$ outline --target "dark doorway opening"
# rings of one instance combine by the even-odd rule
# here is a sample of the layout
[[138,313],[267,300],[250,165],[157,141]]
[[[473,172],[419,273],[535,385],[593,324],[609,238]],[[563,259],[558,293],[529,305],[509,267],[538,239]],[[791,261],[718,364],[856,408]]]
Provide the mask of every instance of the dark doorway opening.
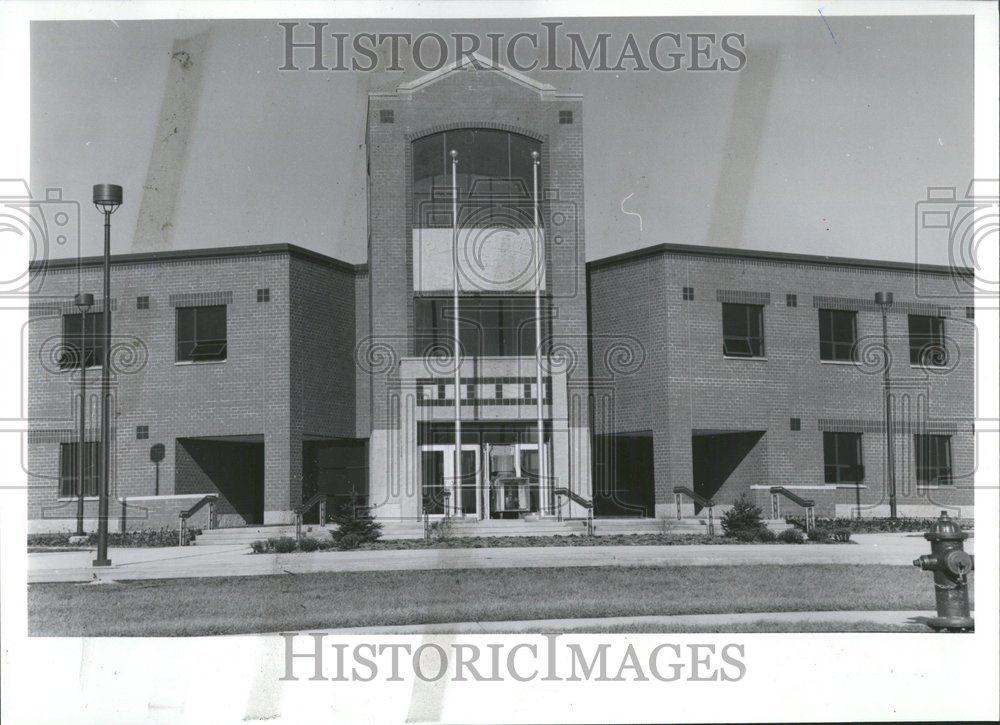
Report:
[[594,515],[601,517],[655,517],[654,465],[653,458],[653,436],[651,431],[594,436],[592,450]]
[[220,497],[216,507],[219,527],[263,524],[264,512],[264,444],[262,436],[249,435],[217,438],[177,438],[175,450],[175,490],[176,494],[218,493]]
[[[344,505],[363,506],[368,505],[368,464],[367,441],[363,439],[325,439],[321,440],[306,440],[303,444],[303,503],[319,491],[327,494],[326,504],[327,518]],[[319,509],[317,505],[305,513],[302,520],[307,523],[319,523]]]
[[[765,463],[762,449],[757,448],[757,444],[764,435],[766,431],[706,431],[692,433],[692,453],[694,492],[705,498],[715,498],[716,504],[731,504],[733,499],[752,484],[765,483]],[[697,514],[701,507],[696,505],[695,510]]]

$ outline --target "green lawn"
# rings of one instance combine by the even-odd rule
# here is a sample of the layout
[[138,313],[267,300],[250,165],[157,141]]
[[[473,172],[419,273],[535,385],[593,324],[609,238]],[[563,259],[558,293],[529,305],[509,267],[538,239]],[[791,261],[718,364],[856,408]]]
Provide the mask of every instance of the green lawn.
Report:
[[154,636],[253,633],[305,629],[462,621],[741,612],[844,610],[934,610],[931,575],[911,567],[831,565],[753,566],[532,568],[325,573],[219,578],[157,580],[94,585],[38,584],[28,586],[29,632],[42,636]]

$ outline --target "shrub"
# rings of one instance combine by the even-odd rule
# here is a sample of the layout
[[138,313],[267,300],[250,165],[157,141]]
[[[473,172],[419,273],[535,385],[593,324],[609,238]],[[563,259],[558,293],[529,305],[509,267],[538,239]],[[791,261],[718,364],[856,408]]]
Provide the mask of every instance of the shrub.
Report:
[[344,550],[350,550],[357,549],[363,542],[361,536],[355,533],[347,533],[340,537],[337,543],[339,549]]
[[724,534],[728,537],[734,537],[741,541],[751,541],[760,540],[760,531],[765,527],[762,520],[761,509],[750,500],[746,494],[741,494],[734,502],[731,508],[721,516],[721,524]]
[[266,541],[258,540],[251,543],[251,548],[253,552],[258,554],[262,553],[266,553],[268,550],[268,544]]
[[445,518],[436,520],[431,522],[429,528],[429,538],[434,541],[448,541],[451,537],[451,518]]
[[809,540],[818,543],[828,543],[831,538],[831,534],[828,529],[821,527],[813,527],[808,533]]
[[278,553],[289,553],[294,551],[297,547],[297,543],[295,539],[287,536],[269,539],[269,544],[274,551]]
[[[336,510],[331,519],[337,526],[336,530],[331,531],[331,536],[336,546],[341,549],[350,549],[357,548],[360,544],[374,542],[381,537],[381,524],[375,521],[368,506],[356,506],[352,504],[346,504]],[[344,540],[349,538],[348,545],[345,545]]]
[[769,528],[763,525],[757,530],[757,541],[764,543],[774,543],[777,539],[776,534]]
[[797,528],[793,528],[784,529],[777,537],[778,541],[788,544],[800,544],[804,543],[805,537],[803,533]]
[[[933,518],[900,517],[895,520],[887,517],[841,518],[817,518],[817,524],[830,529],[845,528],[854,533],[927,532],[934,522]],[[788,516],[786,520],[800,528],[805,529],[804,518]],[[973,529],[973,521],[970,519],[954,519],[964,529]]]
[[310,552],[317,551],[320,547],[320,540],[311,537],[305,536],[299,541],[299,549],[304,552]]
[[833,529],[832,536],[833,540],[839,543],[846,543],[851,541],[851,531],[847,528],[841,528]]

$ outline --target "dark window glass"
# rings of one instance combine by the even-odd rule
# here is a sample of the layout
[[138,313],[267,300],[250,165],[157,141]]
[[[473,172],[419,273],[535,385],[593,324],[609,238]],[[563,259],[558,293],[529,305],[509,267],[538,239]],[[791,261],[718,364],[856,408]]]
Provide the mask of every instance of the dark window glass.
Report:
[[385,124],[389,124],[394,123],[394,110],[390,109],[381,109],[380,112],[380,122]]
[[824,454],[824,479],[826,483],[855,483],[863,479],[863,469],[861,439],[861,433],[831,432],[825,432],[823,436]]
[[559,120],[560,124],[573,124],[573,111],[569,110],[559,110]]
[[[536,344],[534,301],[529,297],[466,297],[459,300],[459,338],[464,356],[534,356]],[[415,355],[450,355],[453,343],[453,301],[449,298],[417,298],[415,302],[416,329],[417,333]],[[542,339],[547,337],[546,306],[542,309]]]
[[452,223],[451,159],[449,155],[452,150],[459,152],[456,179],[459,225],[467,227],[485,227],[528,228],[533,226],[533,171],[532,152],[540,150],[540,142],[510,132],[485,129],[465,129],[439,133],[416,140],[412,144],[414,225],[420,227],[450,227]]
[[915,440],[916,475],[919,483],[930,485],[949,485],[953,483],[951,448],[951,437],[947,435],[936,435],[916,434]]
[[226,305],[191,307],[177,307],[177,342],[176,357],[177,361],[217,361],[226,359],[227,345]]
[[786,294],[786,306],[791,307],[797,307],[797,294]]
[[914,365],[931,366],[945,366],[947,362],[947,353],[944,337],[944,318],[920,315],[908,315],[910,364]]
[[141,440],[148,439],[149,435],[149,430],[148,426],[141,425],[136,427],[136,438]]
[[683,300],[688,301],[694,301],[694,291],[693,287],[683,287],[682,296]]
[[857,336],[856,317],[856,312],[851,311],[820,309],[819,314],[820,350],[820,359],[832,361],[855,361]]
[[726,356],[745,357],[762,357],[764,353],[763,307],[759,305],[752,305],[723,303],[722,307],[723,319],[723,351]]
[[63,345],[59,360],[60,369],[76,369],[80,367],[81,355],[85,356],[85,365],[89,367],[101,364],[104,354],[104,343],[103,334],[104,326],[102,313],[91,312],[86,314],[64,314],[62,319],[63,331]]
[[142,310],[149,309],[149,296],[137,296],[136,301],[136,308]]
[[[60,463],[59,496],[64,497],[73,497],[79,495],[79,454],[80,446],[78,442],[60,444]],[[84,496],[97,496],[98,492],[99,456],[99,442],[84,442]]]
[[258,303],[269,302],[270,296],[269,292],[269,288],[258,288],[256,294]]
[[801,418],[790,418],[790,431],[801,431]]
[[422,471],[422,500],[424,514],[444,514],[444,492],[445,488],[444,473],[444,451],[428,451],[421,451]]

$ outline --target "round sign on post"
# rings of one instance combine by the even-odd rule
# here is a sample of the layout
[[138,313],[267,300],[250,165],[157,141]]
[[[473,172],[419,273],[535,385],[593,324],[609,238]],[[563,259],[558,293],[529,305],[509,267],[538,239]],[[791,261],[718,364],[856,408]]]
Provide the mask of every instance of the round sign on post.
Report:
[[153,445],[150,450],[150,460],[155,463],[158,463],[164,460],[165,456],[165,446],[161,443]]

